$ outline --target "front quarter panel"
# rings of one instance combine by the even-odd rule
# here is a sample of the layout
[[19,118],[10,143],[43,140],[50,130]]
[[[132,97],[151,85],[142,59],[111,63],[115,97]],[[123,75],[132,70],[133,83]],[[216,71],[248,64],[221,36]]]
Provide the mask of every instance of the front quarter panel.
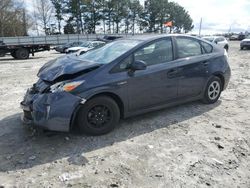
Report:
[[96,95],[107,93],[115,95],[120,98],[124,106],[125,110],[127,109],[127,84],[128,74],[127,72],[113,73],[109,73],[109,72],[105,70],[100,72],[99,72],[95,75],[90,77],[86,77],[86,81],[82,86],[82,87],[77,90],[73,93],[81,98],[88,100]]
[[74,110],[80,102],[81,98],[77,97],[66,92],[60,92],[58,93],[46,94],[38,96],[36,100],[34,100],[33,107],[33,112],[34,124],[46,128],[50,130],[59,131],[69,131],[71,118],[74,111]]

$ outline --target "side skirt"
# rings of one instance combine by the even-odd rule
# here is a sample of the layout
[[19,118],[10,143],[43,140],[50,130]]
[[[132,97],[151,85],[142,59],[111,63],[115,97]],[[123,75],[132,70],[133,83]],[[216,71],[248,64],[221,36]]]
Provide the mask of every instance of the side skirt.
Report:
[[203,95],[198,95],[200,96],[193,97],[191,98],[181,99],[178,101],[173,102],[157,106],[152,107],[145,109],[140,110],[132,112],[125,112],[124,114],[124,118],[126,118],[142,114],[158,110],[170,107],[177,106],[177,105],[186,103],[194,101],[201,100]]

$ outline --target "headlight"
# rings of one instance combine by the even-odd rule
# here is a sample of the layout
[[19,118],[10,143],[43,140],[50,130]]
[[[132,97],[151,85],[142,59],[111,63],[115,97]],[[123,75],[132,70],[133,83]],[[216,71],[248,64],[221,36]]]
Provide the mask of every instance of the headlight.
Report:
[[55,84],[51,86],[50,85],[50,90],[52,93],[65,91],[68,92],[72,91],[73,90],[86,81],[83,80],[82,81],[78,81],[70,82],[66,83],[68,82],[60,82]]

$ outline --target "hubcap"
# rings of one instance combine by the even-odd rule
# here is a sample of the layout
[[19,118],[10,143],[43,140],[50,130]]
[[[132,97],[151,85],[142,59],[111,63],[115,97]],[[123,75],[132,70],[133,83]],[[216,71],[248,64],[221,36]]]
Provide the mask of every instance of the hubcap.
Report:
[[101,128],[105,126],[106,124],[110,122],[111,118],[111,113],[108,107],[107,107],[103,105],[97,105],[90,109],[87,115],[88,122],[95,128]]
[[214,100],[218,97],[220,93],[220,88],[221,90],[220,85],[220,83],[218,81],[214,81],[209,85],[208,92],[208,96],[210,100]]

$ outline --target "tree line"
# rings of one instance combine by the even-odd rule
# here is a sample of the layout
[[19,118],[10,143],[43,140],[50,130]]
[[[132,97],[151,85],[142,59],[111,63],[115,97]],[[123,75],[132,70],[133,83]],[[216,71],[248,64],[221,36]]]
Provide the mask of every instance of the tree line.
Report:
[[28,17],[26,13],[26,11],[22,2],[18,1],[8,0],[0,0],[0,37],[9,36],[26,36],[28,31],[27,31],[30,26],[31,26],[28,21]]
[[[183,32],[185,33],[193,29],[193,22],[188,12],[182,6],[177,3],[166,0],[145,0],[143,5],[139,0],[39,0],[29,1],[33,11],[27,13],[23,5],[17,6],[20,0],[0,0],[0,36],[12,36],[27,35],[27,30],[30,29],[34,31],[38,34],[44,33],[48,35],[53,34],[59,34],[63,33],[68,34],[77,34],[86,33],[90,34],[101,33],[120,33],[153,32],[162,33],[167,31],[178,33]],[[163,24],[170,21],[173,23],[173,27],[167,29]]]
[[[193,29],[192,19],[189,14],[182,6],[177,3],[166,0],[146,0],[143,6],[139,0],[65,0],[50,0],[54,6],[56,14],[55,14],[58,24],[59,33],[61,30],[61,21],[63,20],[67,23],[64,27],[64,33],[96,33],[96,28],[99,26],[104,33],[134,33],[136,30],[142,32],[164,32],[164,23],[168,21],[173,21],[173,32],[187,32]],[[64,16],[65,14],[69,16],[65,20]]]

